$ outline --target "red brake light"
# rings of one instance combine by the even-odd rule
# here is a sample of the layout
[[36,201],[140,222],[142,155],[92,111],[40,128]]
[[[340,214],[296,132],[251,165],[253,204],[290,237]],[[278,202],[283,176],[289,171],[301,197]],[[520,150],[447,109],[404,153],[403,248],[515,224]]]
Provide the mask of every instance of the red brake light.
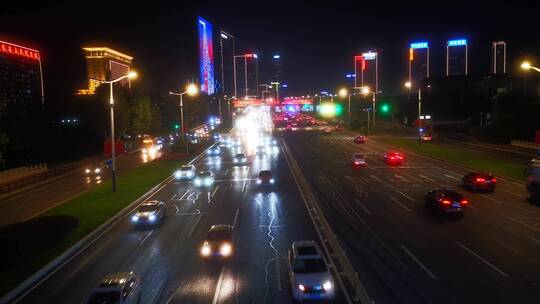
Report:
[[496,178],[492,178],[491,181],[494,183],[497,181]]
[[463,205],[467,205],[468,203],[468,201],[466,200],[461,200],[460,204]]
[[448,200],[444,200],[442,201],[443,205],[449,205],[452,203]]
[[476,178],[476,182],[485,182],[485,179],[483,178]]

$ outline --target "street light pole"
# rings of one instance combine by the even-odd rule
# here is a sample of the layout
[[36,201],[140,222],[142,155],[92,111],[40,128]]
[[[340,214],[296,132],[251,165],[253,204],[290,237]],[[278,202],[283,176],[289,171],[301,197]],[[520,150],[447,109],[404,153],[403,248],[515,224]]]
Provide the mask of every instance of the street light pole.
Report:
[[187,94],[192,96],[197,94],[198,90],[197,86],[193,84],[189,84],[184,92],[177,93],[173,92],[169,92],[170,96],[171,95],[179,96],[180,102],[180,113],[181,127],[182,139],[185,144],[186,149],[186,153],[189,153],[189,149],[188,144],[189,144],[189,140],[185,139],[185,133],[184,129],[185,129],[184,121],[183,100],[183,94]]
[[111,131],[111,148],[112,170],[112,191],[116,193],[116,174],[115,147],[115,143],[114,112],[114,108],[113,87],[113,82],[109,82],[110,90],[110,109]]
[[114,112],[114,101],[113,84],[127,78],[133,78],[137,77],[137,72],[131,71],[126,75],[122,76],[114,80],[108,81],[104,81],[93,79],[97,81],[102,84],[109,84],[110,92],[110,96],[109,100],[110,106],[111,135],[111,153],[112,171],[111,169],[112,177],[112,191],[116,193],[116,163],[115,159],[116,154],[115,147],[115,143]]
[[375,126],[376,114],[376,94],[375,92],[371,92],[372,94],[372,109],[373,113],[372,117],[373,121],[373,126]]
[[421,131],[421,87],[419,87],[418,90],[418,134],[419,144],[421,144],[421,134],[420,129]]

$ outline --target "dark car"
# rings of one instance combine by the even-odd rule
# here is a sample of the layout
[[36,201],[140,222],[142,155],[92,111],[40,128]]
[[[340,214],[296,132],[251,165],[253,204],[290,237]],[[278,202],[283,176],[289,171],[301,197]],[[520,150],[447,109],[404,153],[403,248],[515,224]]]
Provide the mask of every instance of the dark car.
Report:
[[273,185],[275,182],[271,170],[261,170],[259,173],[257,181],[258,186],[259,185]]
[[477,172],[474,172],[467,174],[462,177],[463,186],[473,190],[474,191],[481,191],[494,192],[496,187],[496,183],[497,181],[495,177],[491,173]]
[[389,165],[402,165],[404,161],[404,157],[401,153],[397,152],[388,152],[384,154],[384,161]]
[[450,189],[433,189],[425,194],[425,201],[426,205],[440,211],[444,213],[463,213],[464,209],[470,204],[460,193]]
[[207,258],[216,257],[223,258],[227,258],[232,255],[233,247],[232,240],[233,232],[233,228],[229,225],[213,225],[210,229],[200,251],[202,257]]
[[135,272],[122,272],[108,275],[101,281],[98,287],[94,289],[86,302],[88,304],[123,304],[140,303],[140,281],[134,273]]
[[164,221],[166,213],[166,206],[164,202],[155,200],[151,200],[153,201],[148,201],[140,205],[137,209],[135,213],[131,218],[131,221],[136,225],[155,225],[160,224]]
[[366,141],[366,137],[362,135],[360,135],[356,137],[355,136],[354,143],[360,144],[364,144]]

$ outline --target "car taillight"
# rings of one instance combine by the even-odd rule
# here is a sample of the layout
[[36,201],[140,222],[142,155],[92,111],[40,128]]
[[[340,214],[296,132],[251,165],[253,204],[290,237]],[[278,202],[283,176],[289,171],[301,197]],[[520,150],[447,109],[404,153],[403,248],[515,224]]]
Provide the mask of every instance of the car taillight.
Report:
[[492,178],[491,181],[494,183],[497,181],[496,178]]
[[483,178],[476,178],[476,182],[485,182],[485,179]]
[[463,205],[467,205],[468,203],[468,201],[466,200],[461,200],[460,204]]
[[393,156],[391,157],[389,158],[393,160],[396,158]]
[[443,200],[442,203],[444,205],[450,205],[451,203],[451,201],[447,200]]

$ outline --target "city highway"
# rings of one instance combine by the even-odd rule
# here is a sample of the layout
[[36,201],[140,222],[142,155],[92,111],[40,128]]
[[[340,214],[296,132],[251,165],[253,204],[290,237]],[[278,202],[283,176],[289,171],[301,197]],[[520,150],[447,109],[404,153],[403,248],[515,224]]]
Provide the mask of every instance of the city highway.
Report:
[[[540,303],[538,284],[540,277],[540,208],[524,202],[526,193],[523,185],[500,180],[494,194],[475,194],[459,187],[460,177],[470,170],[417,155],[406,154],[406,163],[399,167],[391,167],[383,162],[383,154],[390,148],[372,139],[361,145],[353,143],[354,133],[346,131],[323,135],[321,130],[305,131],[284,131],[284,138],[319,197],[331,225],[346,246],[350,258],[372,298],[380,303]],[[462,218],[440,215],[427,208],[424,203],[424,193],[436,187],[452,187],[465,195],[471,203]],[[368,167],[351,169],[350,160],[354,152],[366,152]]]
[[[291,303],[286,261],[287,250],[294,240],[317,240],[317,236],[282,153],[263,157],[254,155],[253,151],[248,151],[248,167],[233,167],[232,152],[226,148],[219,162],[204,154],[193,160],[198,170],[211,169],[216,175],[216,183],[208,189],[197,188],[191,182],[170,180],[150,197],[167,203],[167,216],[163,225],[154,229],[135,229],[127,216],[84,251],[26,295],[19,303],[81,303],[105,275],[115,272],[132,270],[142,278],[142,303]],[[226,224],[235,225],[233,257],[227,262],[207,263],[200,256],[200,247],[211,225]],[[272,169],[276,180],[276,185],[265,190],[258,187],[254,180],[260,169]],[[344,302],[339,292],[335,303]]]
[[[28,220],[61,203],[79,195],[105,180],[110,179],[110,169],[105,169],[101,176],[87,176],[84,171],[86,167],[82,167],[77,171],[68,173],[52,181],[48,181],[12,195],[7,195],[0,200],[0,212],[3,216],[0,219],[0,227],[19,222]],[[135,168],[144,162],[140,152],[128,154],[117,158],[117,173],[120,174]]]

